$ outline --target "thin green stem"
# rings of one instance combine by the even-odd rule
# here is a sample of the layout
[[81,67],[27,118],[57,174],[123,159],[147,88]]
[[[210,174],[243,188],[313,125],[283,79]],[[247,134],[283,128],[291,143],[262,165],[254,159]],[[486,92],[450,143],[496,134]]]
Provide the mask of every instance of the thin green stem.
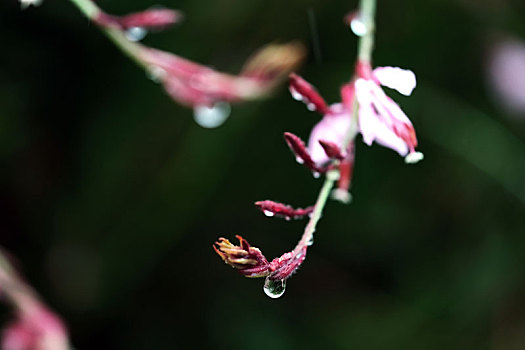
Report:
[[359,7],[359,14],[360,18],[364,25],[366,29],[365,33],[362,37],[361,35],[358,46],[358,61],[366,63],[370,63],[374,44],[375,22],[374,18],[375,16],[376,4],[376,0],[361,0]]
[[[317,225],[322,215],[323,210],[332,189],[338,177],[337,171],[333,170],[327,173],[322,187],[319,193],[317,200],[315,204],[315,208],[306,227],[301,239],[293,251],[294,255],[300,253],[305,246],[312,240]],[[365,35],[361,36],[358,45],[358,61],[363,62],[370,63],[374,42],[374,29],[375,27],[374,20],[376,4],[376,0],[360,0],[359,9],[361,19],[364,23],[367,29]],[[345,146],[349,145],[355,138],[358,132],[358,103],[354,96],[351,120],[350,126],[345,136],[344,143]]]
[[[124,54],[141,67],[147,70],[149,68],[140,57],[140,53],[144,47],[141,44],[130,41],[121,29],[99,26],[102,31]],[[103,11],[91,0],[70,0],[87,18],[93,21],[96,21],[97,17],[103,14]]]

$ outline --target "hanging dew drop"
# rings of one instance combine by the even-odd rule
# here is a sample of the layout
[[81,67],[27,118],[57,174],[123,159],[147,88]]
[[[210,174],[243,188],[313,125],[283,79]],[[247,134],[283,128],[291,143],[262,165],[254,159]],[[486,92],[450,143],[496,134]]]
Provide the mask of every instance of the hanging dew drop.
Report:
[[321,174],[318,172],[313,172],[312,174],[315,179],[316,177],[316,179],[320,177]]
[[316,107],[314,103],[307,103],[306,106],[309,111],[315,111],[316,109]]
[[352,19],[350,23],[350,27],[352,31],[356,36],[360,37],[366,34],[367,32],[367,28],[360,16],[357,16]]
[[268,217],[272,217],[276,214],[273,212],[268,210],[264,210],[263,212],[265,216],[266,215]]
[[304,97],[303,96],[302,94],[298,92],[295,88],[291,87],[289,87],[289,90],[291,94],[292,98],[298,101],[302,101]]
[[131,27],[126,30],[125,34],[128,40],[133,41],[131,42],[136,42],[141,40],[144,39],[148,32],[145,28],[139,27]]
[[299,164],[304,164],[304,161],[301,157],[297,156],[296,158],[296,162]]
[[201,126],[205,128],[215,128],[223,124],[229,116],[231,111],[230,103],[224,102],[217,102],[211,107],[204,105],[199,105],[194,107],[194,120]]
[[163,68],[156,66],[151,66],[147,68],[146,73],[147,77],[154,82],[157,83],[161,82],[165,77],[167,73]]
[[274,299],[281,297],[284,293],[286,288],[286,280],[272,280],[268,277],[266,277],[266,278],[263,289],[266,295]]

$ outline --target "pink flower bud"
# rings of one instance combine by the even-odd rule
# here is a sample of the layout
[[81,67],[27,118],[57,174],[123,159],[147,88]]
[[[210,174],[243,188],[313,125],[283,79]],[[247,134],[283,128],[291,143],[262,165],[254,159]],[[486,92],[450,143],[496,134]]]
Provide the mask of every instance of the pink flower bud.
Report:
[[311,157],[303,141],[297,136],[289,132],[285,132],[284,135],[286,141],[288,145],[296,157],[297,162],[303,164],[312,171],[314,175],[326,172],[327,168],[318,167]]
[[119,24],[125,29],[133,27],[140,27],[148,29],[155,29],[157,30],[165,28],[181,21],[183,17],[181,12],[169,9],[152,9],[123,16],[118,20]]
[[289,74],[289,90],[293,98],[300,101],[304,102],[309,110],[318,112],[324,115],[328,113],[328,108],[325,101],[319,94],[314,87],[305,80],[299,76],[293,73]]
[[330,159],[343,160],[345,157],[342,150],[341,149],[338,145],[333,142],[324,140],[319,140],[319,142],[326,154]]
[[294,209],[293,207],[280,203],[269,200],[261,201],[255,202],[255,204],[266,216],[273,216],[282,217],[287,220],[294,219],[299,219],[303,218],[313,212],[314,208],[313,206],[308,207],[303,209],[301,208]]
[[125,30],[129,28],[136,27],[155,30],[160,30],[170,26],[181,21],[183,17],[181,12],[169,9],[151,9],[140,12],[130,14],[123,16],[116,16],[107,14],[103,12],[99,13],[94,20],[99,25],[105,27],[113,27]]
[[243,276],[254,278],[267,276],[269,273],[269,264],[267,260],[259,249],[250,245],[245,239],[238,235],[235,236],[239,240],[240,246],[233,245],[230,241],[224,238],[220,237],[213,247],[216,253],[222,258],[224,262],[238,270]]

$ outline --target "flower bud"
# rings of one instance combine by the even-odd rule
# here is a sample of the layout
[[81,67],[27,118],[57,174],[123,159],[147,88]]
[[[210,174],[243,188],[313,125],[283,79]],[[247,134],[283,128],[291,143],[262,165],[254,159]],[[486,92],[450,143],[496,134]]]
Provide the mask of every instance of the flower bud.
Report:
[[227,239],[220,237],[213,247],[216,253],[222,258],[224,262],[238,270],[243,276],[254,278],[267,276],[269,273],[269,264],[267,260],[259,249],[251,246],[245,239],[238,235],[235,236],[239,241],[240,245],[238,246],[234,245]]

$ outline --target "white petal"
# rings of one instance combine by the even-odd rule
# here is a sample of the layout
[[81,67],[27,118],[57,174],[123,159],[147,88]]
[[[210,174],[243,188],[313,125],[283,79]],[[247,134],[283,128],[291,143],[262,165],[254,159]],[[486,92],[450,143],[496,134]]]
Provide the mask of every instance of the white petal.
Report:
[[[371,88],[372,93],[371,98],[375,106],[380,114],[384,116],[384,118],[389,119],[395,118],[397,120],[412,126],[412,124],[410,120],[402,110],[397,103],[394,102],[391,98],[387,96],[381,88],[375,84]],[[396,122],[395,120],[389,120],[388,122],[390,125]]]
[[377,128],[380,123],[376,114],[371,105],[364,105],[360,104],[359,111],[359,128],[363,138],[363,140],[366,144],[370,146],[373,142],[375,138]]
[[373,70],[374,76],[382,85],[396,90],[400,93],[404,95],[409,96],[415,87],[416,85],[416,79],[415,75],[412,71],[403,69],[396,67],[378,67]]
[[[392,128],[397,118],[394,118],[390,109],[383,104],[387,98],[379,86],[372,81],[361,79],[356,80],[356,96],[360,106],[359,113],[359,127],[365,143],[369,145],[374,141],[386,147],[393,149],[403,156],[407,154],[409,149],[405,142],[394,133]],[[407,117],[404,118],[410,123]],[[391,103],[395,104],[393,101]]]

